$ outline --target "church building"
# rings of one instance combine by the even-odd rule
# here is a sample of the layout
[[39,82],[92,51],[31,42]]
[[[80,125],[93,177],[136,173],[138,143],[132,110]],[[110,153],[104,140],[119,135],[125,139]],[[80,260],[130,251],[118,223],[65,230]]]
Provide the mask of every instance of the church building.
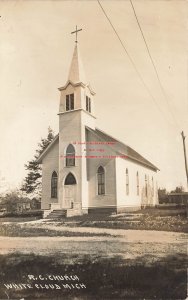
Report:
[[94,108],[95,104],[95,93],[86,79],[81,59],[77,42],[76,41],[67,81],[64,86],[59,88],[60,93],[59,118],[59,133],[40,156],[38,161],[42,166],[42,207],[45,217],[54,211],[64,212],[66,216],[80,215],[98,211],[121,212],[133,210],[149,206],[155,206],[158,202],[158,197],[156,177],[158,168],[127,145],[97,128]]

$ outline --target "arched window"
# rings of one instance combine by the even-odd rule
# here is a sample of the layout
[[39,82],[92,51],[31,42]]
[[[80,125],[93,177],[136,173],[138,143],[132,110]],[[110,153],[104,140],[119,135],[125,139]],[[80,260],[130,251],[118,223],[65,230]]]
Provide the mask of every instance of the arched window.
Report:
[[148,194],[148,188],[147,179],[147,175],[145,175],[145,195],[147,198]]
[[129,195],[129,177],[128,170],[126,167],[126,195]]
[[137,191],[137,197],[139,194],[139,175],[137,170],[136,177]]
[[66,150],[66,166],[75,166],[75,149],[73,145],[71,144],[69,144]]
[[102,195],[105,194],[105,172],[103,167],[101,166],[100,166],[97,171],[98,188],[98,195]]
[[58,179],[57,173],[55,171],[52,173],[51,182],[51,198],[57,198],[57,193]]
[[69,173],[66,178],[65,181],[64,185],[72,185],[76,184],[76,180],[73,174],[71,173]]
[[154,181],[152,176],[152,196],[154,196]]

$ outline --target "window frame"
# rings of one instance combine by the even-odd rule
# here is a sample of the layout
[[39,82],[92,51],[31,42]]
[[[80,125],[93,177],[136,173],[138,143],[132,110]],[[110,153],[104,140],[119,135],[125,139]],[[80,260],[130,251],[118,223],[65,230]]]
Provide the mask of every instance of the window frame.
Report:
[[148,179],[146,173],[145,175],[145,196],[147,199],[148,195]]
[[56,171],[53,171],[52,175],[51,176],[51,198],[56,199],[58,198],[58,175]]
[[[68,186],[71,185],[76,185],[77,183],[75,175],[71,172],[69,172],[65,177],[64,181],[64,185]],[[66,183],[66,181],[69,177],[70,175],[74,181],[74,183]]]
[[91,98],[88,96],[86,96],[86,111],[90,113],[91,113]]
[[[68,167],[74,167],[75,165],[75,153],[76,155],[75,147],[71,144],[69,144],[66,148],[65,162],[65,166]],[[73,148],[74,151],[70,152],[68,152],[68,148],[70,147],[74,147]]]
[[66,96],[66,101],[65,110],[68,111],[74,110],[74,93],[72,93],[67,95]]
[[[105,169],[101,164],[97,169],[96,175],[97,177],[97,195],[100,196],[104,196],[106,194],[106,190],[105,181],[106,178],[105,173],[106,175]],[[103,172],[99,172],[99,169],[102,168]],[[100,182],[99,180],[100,178]]]
[[129,172],[127,167],[126,170],[126,195],[128,196],[130,191],[129,190]]
[[140,189],[139,182],[139,174],[137,170],[136,177],[136,182],[137,192],[137,196],[139,196]]
[[154,179],[152,175],[152,198],[154,195]]

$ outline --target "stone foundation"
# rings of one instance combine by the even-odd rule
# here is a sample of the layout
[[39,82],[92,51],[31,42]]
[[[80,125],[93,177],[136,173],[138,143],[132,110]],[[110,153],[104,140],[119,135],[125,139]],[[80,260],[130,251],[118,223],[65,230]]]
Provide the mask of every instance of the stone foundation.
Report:
[[51,210],[50,209],[46,210],[48,209],[44,210],[43,211],[43,218],[46,218],[51,212]]
[[132,212],[137,211],[141,209],[141,206],[125,206],[123,207],[117,207],[117,211],[118,215],[120,213]]
[[98,214],[102,214],[102,213],[106,214],[110,214],[116,212],[116,207],[93,207],[95,208],[91,207],[89,208],[88,209],[88,213]]

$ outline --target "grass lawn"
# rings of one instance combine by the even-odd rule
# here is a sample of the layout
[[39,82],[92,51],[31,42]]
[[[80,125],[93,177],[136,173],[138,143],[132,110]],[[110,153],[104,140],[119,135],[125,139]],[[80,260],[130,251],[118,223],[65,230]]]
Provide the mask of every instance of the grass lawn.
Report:
[[66,224],[70,226],[83,226],[104,228],[119,229],[152,230],[165,231],[184,232],[188,232],[188,221],[185,209],[166,209],[149,208],[137,211],[133,213],[116,214],[112,215],[100,214],[90,214],[82,216],[78,216],[67,218],[62,218],[57,221],[62,221],[62,224]]
[[36,216],[37,217],[24,216],[26,217],[22,216],[18,216],[20,217],[16,216],[18,217],[14,216],[10,217],[9,215],[9,217],[5,217],[1,216],[0,219],[0,224],[4,222],[25,222],[32,221],[40,219],[40,217]]
[[[168,256],[160,262],[149,265],[145,264],[146,259],[130,260],[126,261],[117,256],[112,259],[107,259],[98,257],[94,262],[89,255],[85,255],[84,260],[76,264],[65,264],[64,261],[66,254],[61,254],[56,257],[48,256],[43,257],[32,254],[28,255],[23,255],[17,253],[9,255],[0,255],[1,274],[0,279],[1,284],[0,295],[0,299],[6,299],[5,291],[11,299],[47,299],[51,300],[60,299],[85,299],[89,300],[102,299],[162,299],[166,300],[177,299],[186,299],[186,269],[184,265],[185,256],[181,255],[177,256]],[[75,275],[80,279],[75,283],[80,283],[84,284],[86,288],[72,288],[71,284],[76,284],[71,280],[49,280],[47,276],[51,274],[58,275]],[[32,288],[28,289],[15,288],[13,289],[6,289],[4,284],[18,283],[30,284]],[[56,283],[61,289],[43,288],[36,288],[35,284],[40,284],[43,286],[51,284],[51,288]],[[28,275],[33,274],[36,280],[29,280]],[[45,280],[39,280],[40,273]],[[69,284],[70,288],[65,287],[65,283]]]
[[[0,255],[0,299],[29,299],[34,300],[39,299],[52,300],[84,300],[133,299],[182,300],[186,299],[186,262],[187,258],[186,247],[187,218],[184,211],[172,210],[147,209],[131,214],[108,215],[100,214],[93,214],[55,220],[37,220],[33,222],[25,222],[32,220],[23,218],[12,222],[1,218],[0,237],[2,245]],[[79,280],[74,282],[69,276],[66,280],[64,275],[76,275]],[[57,278],[49,279],[49,275],[61,275],[61,281]],[[35,279],[29,279],[28,275],[33,275]]]
[[[110,215],[104,214],[91,214],[80,216],[76,216],[67,218],[63,217],[59,219],[55,220],[49,220],[45,223],[51,222],[58,227],[62,226],[75,227],[89,227],[98,228],[121,229],[148,230],[166,231],[181,232],[188,233],[188,220],[186,214],[185,209],[165,209],[147,208],[149,209],[140,210],[133,213],[115,214]],[[56,230],[52,230],[41,228],[39,223],[35,228],[35,229],[30,226],[19,226],[20,223],[25,223],[39,219],[36,217],[26,217],[12,218],[8,218],[0,218],[0,236],[5,236],[69,236],[69,234],[65,232],[58,233]]]
[[[77,216],[66,218],[61,218],[57,220],[50,220],[45,223],[51,222],[58,227],[62,226],[75,227],[89,227],[98,228],[121,229],[148,230],[166,231],[181,232],[188,233],[188,220],[184,209],[163,209],[150,208],[142,210],[133,213],[115,214],[110,215],[104,214],[90,214],[81,216]],[[31,226],[19,226],[20,223],[28,222],[33,221],[39,219],[35,217],[33,218],[29,217],[19,218],[12,217],[14,218],[0,218],[0,236],[60,236],[71,236],[66,231],[62,232],[57,232],[56,230],[41,228],[40,222],[35,228],[35,229]],[[91,234],[86,235],[84,236],[91,236]],[[78,234],[74,233],[75,237]]]
[[40,224],[39,227],[35,226],[20,226],[18,222],[18,224],[13,223],[15,224],[5,224],[0,226],[0,236],[19,237],[32,237],[47,236],[51,237],[62,236],[66,237],[83,236],[87,237],[98,236],[112,236],[112,235],[105,233],[94,233],[86,232],[82,233],[78,232],[71,232],[67,230],[59,231],[55,226],[51,229],[47,228],[41,228]]

